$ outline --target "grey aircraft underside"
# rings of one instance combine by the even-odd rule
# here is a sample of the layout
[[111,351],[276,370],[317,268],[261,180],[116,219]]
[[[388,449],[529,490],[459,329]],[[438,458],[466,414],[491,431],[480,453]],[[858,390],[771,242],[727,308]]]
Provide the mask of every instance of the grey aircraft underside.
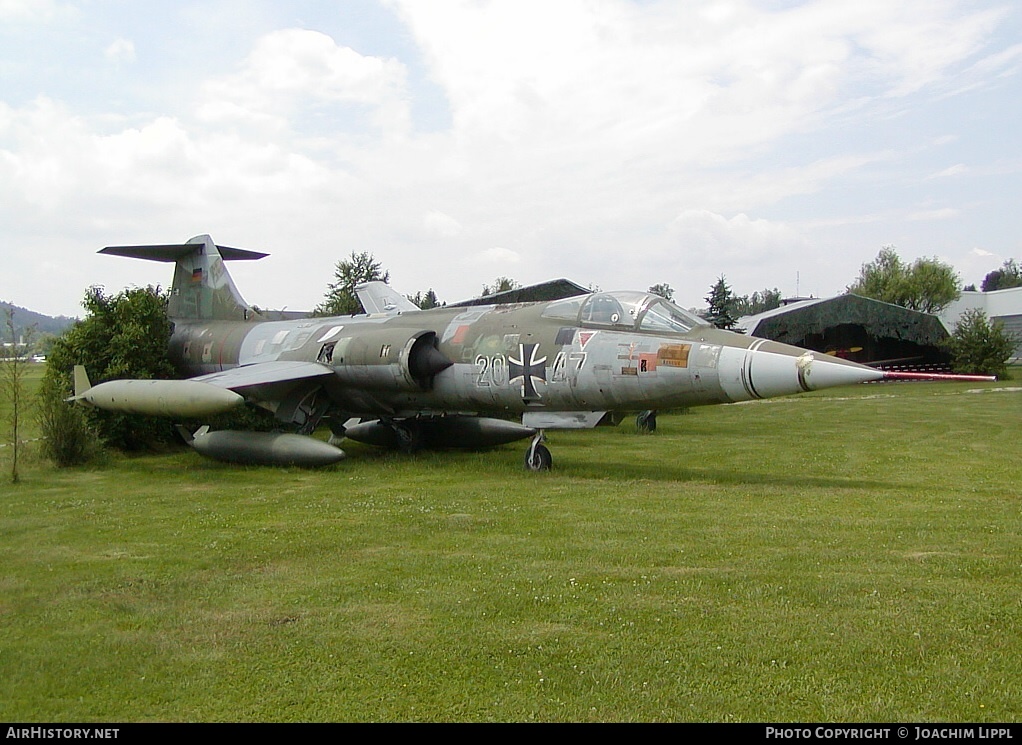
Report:
[[[191,377],[186,380],[114,380],[91,386],[84,368],[75,368],[76,400],[109,410],[190,419],[205,417],[247,404],[269,409],[289,432],[265,433],[201,429],[182,433],[197,451],[217,459],[242,463],[325,465],[345,457],[335,443],[343,437],[388,447],[481,448],[531,438],[525,465],[534,470],[550,467],[551,455],[542,442],[545,429],[586,428],[617,421],[627,412],[745,401],[883,379],[883,371],[795,347],[717,329],[659,296],[635,291],[587,293],[550,301],[458,306],[421,310],[384,283],[368,283],[356,289],[366,315],[272,321],[243,301],[223,262],[262,258],[265,254],[218,246],[205,234],[183,244],[106,247],[101,253],[175,263],[168,313],[174,325],[169,353]],[[309,436],[322,423],[330,424],[330,443]]]

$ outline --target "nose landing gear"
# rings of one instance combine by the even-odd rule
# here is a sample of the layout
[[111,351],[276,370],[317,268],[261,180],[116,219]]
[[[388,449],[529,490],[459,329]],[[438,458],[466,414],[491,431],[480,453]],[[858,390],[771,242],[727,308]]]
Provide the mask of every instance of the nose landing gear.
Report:
[[525,457],[525,469],[532,471],[541,471],[550,470],[552,463],[552,456],[548,448],[542,444],[545,439],[544,433],[541,429],[533,438],[527,451]]

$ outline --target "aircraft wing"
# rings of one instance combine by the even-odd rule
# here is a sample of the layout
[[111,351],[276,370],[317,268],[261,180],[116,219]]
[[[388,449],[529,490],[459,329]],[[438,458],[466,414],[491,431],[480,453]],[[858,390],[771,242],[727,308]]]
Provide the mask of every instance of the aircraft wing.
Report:
[[557,300],[591,293],[593,291],[567,279],[562,278],[524,287],[450,304],[447,307],[464,307],[484,305],[508,304]]
[[250,398],[262,400],[273,397],[283,387],[290,387],[299,383],[332,376],[334,372],[330,367],[316,362],[288,361],[272,361],[243,366],[219,372],[202,375],[189,379],[233,391]]

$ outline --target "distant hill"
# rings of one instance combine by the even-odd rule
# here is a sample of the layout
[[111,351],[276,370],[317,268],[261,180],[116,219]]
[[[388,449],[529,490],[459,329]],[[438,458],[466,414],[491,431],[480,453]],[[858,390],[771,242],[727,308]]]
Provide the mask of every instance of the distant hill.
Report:
[[33,329],[31,334],[37,336],[47,334],[60,335],[78,319],[63,316],[51,317],[20,307],[4,301],[0,301],[0,339],[8,341],[9,332],[7,327],[8,311],[13,309],[15,332],[20,337],[24,334],[26,329]]

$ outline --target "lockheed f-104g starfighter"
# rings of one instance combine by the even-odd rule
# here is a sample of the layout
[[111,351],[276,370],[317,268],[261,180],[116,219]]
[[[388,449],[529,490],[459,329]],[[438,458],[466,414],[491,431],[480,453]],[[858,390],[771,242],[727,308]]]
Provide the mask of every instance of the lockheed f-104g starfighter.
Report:
[[[211,431],[206,427],[183,435],[198,452],[221,460],[265,464],[327,465],[345,457],[336,444],[342,437],[389,447],[481,448],[531,438],[525,464],[532,470],[550,468],[551,456],[542,439],[545,429],[590,428],[629,412],[747,401],[884,379],[884,371],[788,345],[718,329],[663,298],[641,291],[593,292],[539,302],[492,301],[422,310],[384,283],[367,283],[356,288],[365,315],[270,320],[243,300],[223,262],[258,259],[266,254],[217,245],[205,234],[183,244],[106,247],[102,253],[176,264],[167,310],[173,326],[169,353],[191,377],[186,380],[113,380],[91,386],[84,368],[75,368],[76,399],[102,409],[187,419],[201,418],[248,404],[272,411],[286,433]],[[310,436],[321,423],[330,424],[330,443]]]

